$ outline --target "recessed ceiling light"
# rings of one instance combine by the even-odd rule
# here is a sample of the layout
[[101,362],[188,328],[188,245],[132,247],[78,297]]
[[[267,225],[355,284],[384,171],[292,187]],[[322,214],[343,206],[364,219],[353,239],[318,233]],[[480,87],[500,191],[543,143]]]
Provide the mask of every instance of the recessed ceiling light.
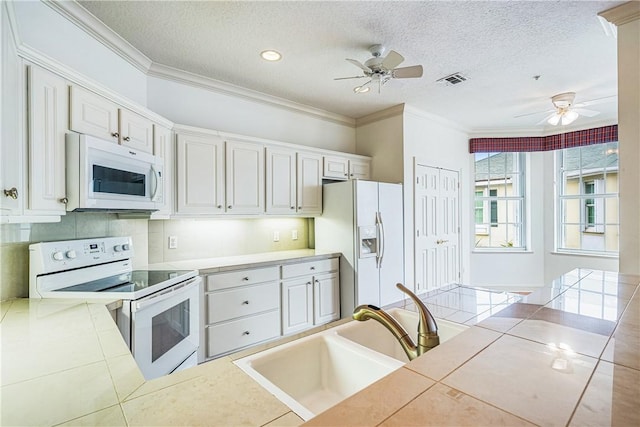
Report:
[[279,61],[282,57],[282,55],[278,52],[274,50],[266,50],[261,52],[261,56],[264,60],[271,61]]

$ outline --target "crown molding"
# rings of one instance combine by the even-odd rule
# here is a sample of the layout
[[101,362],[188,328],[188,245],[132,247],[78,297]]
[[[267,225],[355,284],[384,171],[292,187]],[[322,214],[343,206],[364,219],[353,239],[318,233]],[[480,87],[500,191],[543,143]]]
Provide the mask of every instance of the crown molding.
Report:
[[201,88],[222,94],[237,97],[251,101],[281,108],[298,113],[301,113],[349,127],[355,127],[357,121],[350,117],[330,112],[263,93],[224,82],[197,74],[153,62],[146,75]]
[[146,74],[153,62],[149,58],[128,42],[114,31],[75,1],[62,1],[42,0],[42,2],[60,14],[78,27],[82,29],[108,48],[138,69]]
[[16,48],[22,44],[19,34],[16,17],[15,18],[15,13],[12,2],[3,1],[0,7],[4,8],[6,14],[10,29],[11,37],[12,37],[13,45]]
[[631,1],[599,13],[597,14],[617,26],[623,25],[640,19],[640,2],[636,1]]
[[401,116],[404,112],[405,104],[400,104],[378,111],[356,119],[355,123],[356,127],[365,125],[379,121],[385,119],[397,116]]

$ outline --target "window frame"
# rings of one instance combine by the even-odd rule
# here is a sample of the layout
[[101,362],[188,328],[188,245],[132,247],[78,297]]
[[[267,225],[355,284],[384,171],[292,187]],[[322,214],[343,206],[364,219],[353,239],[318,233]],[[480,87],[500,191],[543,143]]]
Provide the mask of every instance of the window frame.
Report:
[[[578,168],[571,170],[573,179],[577,179],[579,194],[565,194],[564,192],[567,187],[563,173],[563,160],[566,150],[581,150],[588,147],[594,147],[590,145],[554,150],[554,157],[555,179],[554,185],[555,193],[555,252],[560,253],[582,255],[618,257],[619,253],[619,242],[617,250],[607,250],[607,227],[617,227],[619,240],[619,216],[611,223],[611,218],[607,219],[607,203],[614,201],[618,207],[614,210],[619,212],[619,178],[617,192],[607,192],[608,179],[613,172],[619,177],[619,162],[613,167],[608,165],[598,168],[582,165],[582,151],[579,155],[580,161]],[[569,247],[566,238],[566,226],[574,226],[579,232],[579,248]],[[572,200],[577,201],[579,206],[579,216],[576,223],[566,219],[568,206]],[[585,241],[602,235],[604,249],[592,249],[586,248]],[[589,208],[593,210],[593,224],[589,219]],[[596,145],[618,144],[617,140],[605,143]],[[604,151],[605,156],[611,154],[612,147]],[[594,192],[588,192],[589,188]]]
[[[511,179],[511,185],[517,185],[518,189],[517,195],[498,195],[498,189],[490,188],[492,181],[501,181],[492,179],[487,173],[487,180],[477,180],[479,175],[476,169],[476,153],[474,153],[474,167],[472,176],[474,181],[474,211],[475,239],[474,252],[523,252],[528,251],[528,222],[527,218],[528,176],[527,170],[528,152],[495,152],[493,153],[485,153],[488,157],[502,153],[514,155],[517,160],[517,167],[513,166],[511,171],[505,172],[504,182]],[[484,237],[488,236],[491,242],[491,229],[496,229],[503,225],[506,229],[506,240],[498,246],[496,242],[492,242],[496,246],[477,246],[482,239],[478,240],[478,236]],[[507,213],[505,222],[499,222],[499,211],[502,202],[506,213],[514,202],[519,205],[519,210],[513,215]],[[477,223],[477,211],[481,201],[483,208],[483,223]],[[520,246],[514,246],[513,241],[520,241]],[[511,228],[516,230],[514,235],[510,237]],[[479,188],[478,183],[486,182]],[[482,196],[477,195],[481,192],[478,188],[482,189]],[[517,177],[517,184],[515,182],[514,176]]]

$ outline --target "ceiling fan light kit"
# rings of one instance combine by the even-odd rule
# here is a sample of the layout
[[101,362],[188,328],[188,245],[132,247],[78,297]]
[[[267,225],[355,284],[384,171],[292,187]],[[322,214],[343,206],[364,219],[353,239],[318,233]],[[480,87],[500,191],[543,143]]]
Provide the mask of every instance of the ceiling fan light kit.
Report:
[[404,57],[398,53],[392,50],[385,56],[382,56],[386,50],[383,45],[377,44],[369,47],[369,51],[373,56],[363,64],[356,60],[347,58],[346,60],[361,69],[364,75],[359,76],[336,78],[333,80],[339,80],[361,78],[370,78],[367,82],[360,86],[354,87],[354,93],[364,93],[370,90],[369,84],[372,82],[377,83],[379,93],[382,86],[395,78],[417,78],[422,77],[423,69],[421,65],[399,68],[395,68],[404,61]]

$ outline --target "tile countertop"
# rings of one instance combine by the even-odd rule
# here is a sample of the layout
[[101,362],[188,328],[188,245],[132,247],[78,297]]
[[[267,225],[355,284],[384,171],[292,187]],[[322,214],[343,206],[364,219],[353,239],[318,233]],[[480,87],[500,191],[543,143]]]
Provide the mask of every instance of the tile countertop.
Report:
[[[570,272],[508,306],[497,306],[465,321],[473,327],[307,422],[309,426],[348,426],[503,425],[640,426],[640,276],[581,269]],[[438,309],[444,293],[438,290],[424,298],[430,309]],[[473,292],[470,288],[459,287],[452,295]]]
[[[309,421],[309,425],[599,425],[640,425],[640,299],[639,278],[589,270],[576,270],[514,303],[505,294],[452,286],[428,293],[424,298],[430,309],[473,327]],[[300,418],[231,362],[240,355],[225,357],[154,380],[145,381],[104,304],[72,300],[20,300],[0,302],[1,369],[0,374],[0,425],[275,425],[282,426],[303,424]]]

